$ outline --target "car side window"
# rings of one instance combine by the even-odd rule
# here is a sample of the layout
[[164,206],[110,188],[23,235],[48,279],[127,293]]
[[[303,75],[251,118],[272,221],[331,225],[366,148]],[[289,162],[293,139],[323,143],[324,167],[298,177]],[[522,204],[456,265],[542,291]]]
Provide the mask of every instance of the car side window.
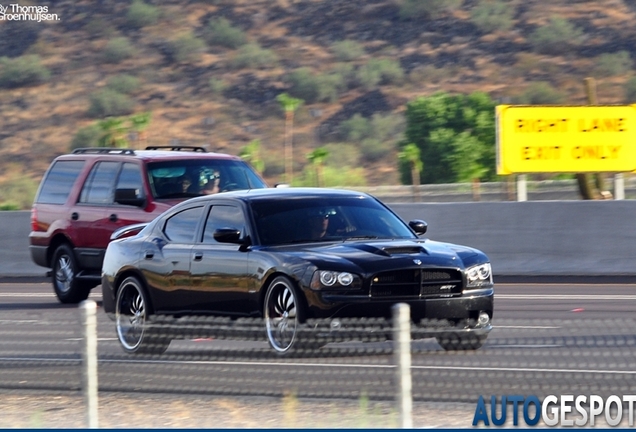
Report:
[[117,182],[116,189],[134,189],[138,191],[138,196],[145,196],[143,188],[143,184],[142,177],[141,168],[139,165],[132,163],[124,163],[120,172]]
[[239,207],[230,205],[213,205],[210,209],[205,225],[203,236],[203,243],[208,244],[218,243],[213,236],[215,230],[223,228],[230,228],[237,229],[244,233],[245,227],[245,221],[243,213]]
[[120,166],[120,162],[111,162],[107,161],[96,163],[89,174],[81,192],[79,202],[86,204],[109,204],[113,202],[113,184]]
[[166,222],[164,228],[164,233],[172,243],[193,243],[194,241],[196,230],[203,211],[203,206],[189,208],[170,217]]
[[73,161],[58,161],[53,164],[46,175],[38,195],[35,201],[38,203],[51,204],[64,204],[68,197],[76,180],[85,164],[85,161],[75,160]]

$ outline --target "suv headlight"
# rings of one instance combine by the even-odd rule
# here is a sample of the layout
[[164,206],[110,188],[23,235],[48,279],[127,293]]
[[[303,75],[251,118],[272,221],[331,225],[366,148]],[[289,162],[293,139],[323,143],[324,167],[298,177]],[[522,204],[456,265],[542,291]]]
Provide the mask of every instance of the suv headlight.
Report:
[[360,289],[361,283],[360,277],[354,274],[347,272],[343,272],[323,270],[316,270],[313,275],[310,284],[310,288],[314,290],[327,290]]
[[466,288],[476,288],[493,285],[491,263],[485,263],[469,267],[466,271],[467,279],[467,283]]

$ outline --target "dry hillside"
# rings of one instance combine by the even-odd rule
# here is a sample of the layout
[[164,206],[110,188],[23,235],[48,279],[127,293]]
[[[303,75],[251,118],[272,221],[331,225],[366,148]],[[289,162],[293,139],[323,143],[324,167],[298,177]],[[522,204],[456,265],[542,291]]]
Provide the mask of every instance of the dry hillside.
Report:
[[[250,141],[260,139],[266,178],[273,183],[282,179],[284,116],[275,96],[291,89],[290,74],[300,68],[308,68],[313,74],[326,76],[346,64],[352,74],[374,59],[385,59],[400,66],[403,76],[364,86],[352,80],[329,98],[305,104],[297,111],[294,131],[295,169],[299,174],[307,163],[306,153],[331,142],[331,163],[363,168],[366,185],[397,184],[395,143],[400,137],[391,136],[383,157],[367,159],[355,141],[346,147],[338,133],[339,123],[358,113],[369,119],[375,114],[399,116],[408,100],[440,91],[468,93],[482,90],[498,101],[513,101],[535,82],[546,82],[563,97],[563,103],[585,103],[583,78],[596,76],[600,103],[624,103],[625,85],[632,75],[636,46],[636,6],[632,0],[551,0],[502,1],[513,6],[509,25],[486,31],[475,23],[474,10],[484,1],[466,0],[433,16],[405,16],[401,9],[405,0],[146,0],[159,14],[149,24],[130,26],[131,0],[36,0],[19,4],[45,6],[60,19],[53,22],[0,21],[0,56],[12,59],[34,54],[50,72],[49,80],[0,88],[0,183],[26,175],[37,182],[52,158],[67,151],[77,130],[99,120],[89,114],[90,96],[105,88],[112,77],[124,74],[137,78],[137,84],[130,94],[133,112],[149,111],[153,114],[146,141],[155,144],[195,144],[236,155]],[[276,58],[264,63],[240,65],[240,49],[210,43],[209,22],[223,17],[247,39]],[[544,52],[531,43],[534,32],[555,17],[565,18],[580,31],[576,41],[568,41],[567,48]],[[114,38],[126,38],[133,50],[120,61],[105,60],[105,52]],[[623,52],[629,53],[629,66],[608,71],[598,67],[603,55]],[[176,59],[175,42],[186,35],[204,42],[186,58]],[[363,51],[348,58],[334,49],[337,43],[348,40]],[[340,154],[336,142],[351,150]],[[8,65],[0,62],[0,78]]]

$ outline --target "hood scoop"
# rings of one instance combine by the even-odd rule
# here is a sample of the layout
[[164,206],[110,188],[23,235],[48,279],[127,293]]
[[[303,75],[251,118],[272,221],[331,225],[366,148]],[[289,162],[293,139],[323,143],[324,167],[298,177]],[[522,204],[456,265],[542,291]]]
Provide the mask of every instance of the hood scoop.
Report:
[[388,247],[382,249],[388,255],[418,254],[426,253],[426,250],[421,246],[417,245],[402,246]]

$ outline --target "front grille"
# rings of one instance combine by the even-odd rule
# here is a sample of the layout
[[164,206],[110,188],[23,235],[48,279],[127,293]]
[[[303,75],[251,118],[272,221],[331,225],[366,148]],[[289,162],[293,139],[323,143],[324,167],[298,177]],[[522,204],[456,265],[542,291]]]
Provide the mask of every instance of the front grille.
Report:
[[394,271],[378,273],[372,278],[370,288],[370,297],[383,299],[395,297],[412,298],[426,298],[447,297],[461,294],[462,290],[462,275],[459,270],[449,269],[406,269]]

